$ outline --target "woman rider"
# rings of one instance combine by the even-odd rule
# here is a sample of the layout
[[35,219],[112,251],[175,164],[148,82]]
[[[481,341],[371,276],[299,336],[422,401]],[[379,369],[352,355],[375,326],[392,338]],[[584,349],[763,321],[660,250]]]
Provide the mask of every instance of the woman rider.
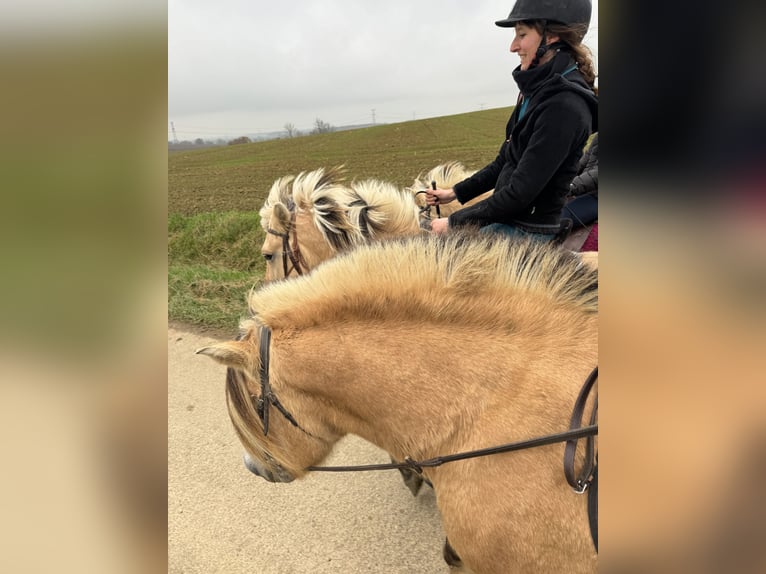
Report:
[[590,52],[581,42],[591,21],[591,0],[517,0],[508,18],[495,22],[499,27],[515,27],[515,36],[509,49],[520,56],[520,64],[512,73],[520,91],[518,102],[506,126],[505,139],[495,160],[472,176],[448,189],[438,189],[427,192],[427,204],[434,205],[447,203],[456,199],[462,204],[494,187],[494,193],[486,199],[443,218],[432,220],[431,228],[436,234],[465,225],[478,225],[485,231],[497,231],[513,235],[530,235],[541,240],[552,240],[559,231],[562,211],[571,182],[577,173],[578,163],[589,135],[597,130],[597,98],[593,90],[595,74]]

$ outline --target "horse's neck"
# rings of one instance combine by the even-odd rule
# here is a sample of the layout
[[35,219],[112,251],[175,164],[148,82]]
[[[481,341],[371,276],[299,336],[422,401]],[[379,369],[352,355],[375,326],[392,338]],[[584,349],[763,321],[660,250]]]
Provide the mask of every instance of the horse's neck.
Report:
[[[304,405],[340,434],[351,433],[359,435],[395,455],[432,456],[452,447],[481,446],[470,441],[510,440],[515,435],[524,437],[524,424],[538,424],[540,410],[563,427],[571,399],[559,401],[553,388],[531,393],[523,390],[539,383],[530,378],[529,369],[536,368],[520,346],[476,333],[446,332],[443,327],[387,328],[354,325],[331,329],[318,328],[305,331],[280,345],[279,371],[284,382],[299,388],[311,404]],[[554,430],[543,425],[533,432]]]

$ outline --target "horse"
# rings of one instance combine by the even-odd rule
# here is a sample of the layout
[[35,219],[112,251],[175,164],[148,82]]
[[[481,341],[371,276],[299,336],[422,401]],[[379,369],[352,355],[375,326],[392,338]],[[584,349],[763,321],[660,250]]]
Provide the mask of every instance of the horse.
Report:
[[[226,399],[232,425],[244,448],[246,468],[269,481],[283,483],[302,478],[326,457],[340,438],[352,432],[387,451],[398,460],[422,460],[552,433],[567,426],[580,385],[598,361],[598,272],[583,263],[577,255],[543,243],[497,235],[457,232],[441,236],[423,235],[365,244],[339,254],[302,277],[271,283],[249,293],[249,316],[241,322],[239,338],[197,350],[226,366]],[[563,446],[553,445],[462,460],[421,470],[432,484],[449,545],[474,574],[596,572],[597,556],[589,529],[585,498],[572,492],[561,469]]]
[[259,213],[262,226],[266,235],[261,251],[266,263],[264,282],[285,278],[293,273],[302,274],[312,269],[321,262],[350,247],[371,241],[420,233],[419,210],[410,193],[386,182],[370,179],[345,184],[343,165],[327,169],[323,168],[277,179],[272,186]]
[[[304,172],[297,176],[283,176],[274,182],[260,211],[260,221],[266,235],[261,251],[266,264],[264,283],[284,278],[293,273],[302,274],[345,249],[371,241],[420,234],[423,230],[423,220],[431,217],[422,195],[425,180],[436,181],[438,187],[449,187],[471,174],[459,161],[439,165],[415,179],[413,186],[402,190],[387,182],[371,179],[345,184],[343,166]],[[457,208],[453,203],[442,206],[441,216],[447,216]],[[597,254],[584,254],[583,259],[597,268]],[[479,200],[492,192],[488,192],[470,201],[467,205]]]

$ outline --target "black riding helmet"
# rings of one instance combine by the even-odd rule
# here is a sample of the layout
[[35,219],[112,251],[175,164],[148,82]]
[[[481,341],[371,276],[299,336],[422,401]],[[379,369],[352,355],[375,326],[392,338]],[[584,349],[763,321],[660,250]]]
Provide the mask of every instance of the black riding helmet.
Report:
[[591,0],[517,0],[507,18],[495,22],[498,27],[513,27],[517,22],[531,20],[555,21],[566,25],[583,24],[588,27],[591,19],[592,7]]
[[584,25],[584,31],[589,26],[592,12],[591,0],[517,0],[507,18],[495,22],[498,27],[514,27],[516,23],[524,21],[543,21],[543,30],[541,42],[531,66],[536,66],[541,58],[552,46],[547,44],[546,31],[548,21],[555,22],[567,25]]

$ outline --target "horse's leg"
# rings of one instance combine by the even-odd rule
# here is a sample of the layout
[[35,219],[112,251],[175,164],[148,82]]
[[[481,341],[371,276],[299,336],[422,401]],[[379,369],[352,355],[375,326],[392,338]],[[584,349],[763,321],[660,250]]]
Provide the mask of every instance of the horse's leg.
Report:
[[443,556],[446,563],[452,568],[457,568],[462,567],[462,562],[460,558],[454,550],[449,543],[449,541],[446,537],[443,550]]

